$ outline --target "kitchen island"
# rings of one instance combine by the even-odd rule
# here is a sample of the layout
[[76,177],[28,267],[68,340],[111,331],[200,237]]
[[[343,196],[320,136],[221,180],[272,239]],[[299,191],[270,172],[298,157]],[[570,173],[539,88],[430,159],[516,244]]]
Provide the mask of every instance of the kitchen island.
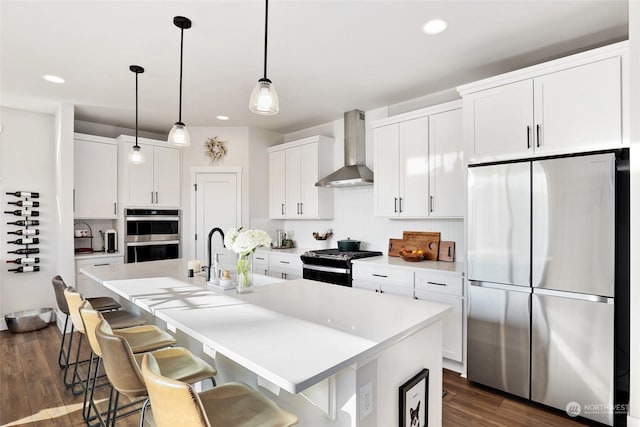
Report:
[[280,405],[298,415],[302,426],[392,426],[398,423],[398,388],[423,368],[430,370],[428,412],[429,426],[441,425],[441,320],[449,310],[448,306],[369,292],[302,279],[272,283],[274,279],[255,275],[257,286],[254,292],[247,294],[219,290],[207,285],[203,276],[187,278],[186,259],[143,263],[85,267],[80,271],[117,294],[122,300],[151,314],[160,325],[176,333],[179,343],[214,358],[220,383],[235,380],[262,386],[261,390]]

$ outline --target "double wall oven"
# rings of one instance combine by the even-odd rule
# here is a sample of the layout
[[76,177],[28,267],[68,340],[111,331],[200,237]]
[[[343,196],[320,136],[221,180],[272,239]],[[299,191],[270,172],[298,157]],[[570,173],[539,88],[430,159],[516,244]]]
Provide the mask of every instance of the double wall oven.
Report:
[[180,210],[144,209],[125,209],[125,263],[131,263],[179,258],[180,254]]

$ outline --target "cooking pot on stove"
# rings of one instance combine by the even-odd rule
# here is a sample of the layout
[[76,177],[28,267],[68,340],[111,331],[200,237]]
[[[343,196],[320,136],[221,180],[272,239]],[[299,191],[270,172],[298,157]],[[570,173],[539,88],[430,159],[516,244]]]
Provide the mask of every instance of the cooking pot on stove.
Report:
[[359,251],[360,249],[360,241],[350,239],[350,237],[348,237],[348,238],[344,240],[340,240],[337,242],[339,251]]

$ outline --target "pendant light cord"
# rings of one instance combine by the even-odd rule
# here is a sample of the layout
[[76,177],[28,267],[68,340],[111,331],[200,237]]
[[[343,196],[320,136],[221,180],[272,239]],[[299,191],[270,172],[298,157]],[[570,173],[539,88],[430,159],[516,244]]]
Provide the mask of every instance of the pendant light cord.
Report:
[[135,128],[135,146],[138,147],[138,76],[139,72],[135,72],[136,76],[136,94],[135,98],[136,102],[136,109]]
[[178,122],[182,122],[181,118],[182,104],[182,85],[183,63],[183,36],[184,28],[181,28],[181,33],[180,54],[180,67],[179,88],[179,118]]
[[268,0],[265,0],[266,5],[265,14],[265,34],[264,41],[265,39],[264,50],[264,78],[267,79],[267,48],[268,26]]

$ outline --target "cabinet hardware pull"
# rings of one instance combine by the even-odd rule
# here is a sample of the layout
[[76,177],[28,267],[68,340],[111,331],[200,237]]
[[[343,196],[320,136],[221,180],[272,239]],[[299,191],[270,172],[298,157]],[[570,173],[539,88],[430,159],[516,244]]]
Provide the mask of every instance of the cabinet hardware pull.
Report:
[[373,273],[372,272],[372,276],[384,278],[385,278],[389,277],[386,275],[384,275]]
[[151,191],[151,204],[153,204],[154,197],[153,196],[153,191]]
[[288,261],[282,261],[282,260],[278,262],[285,264],[290,264],[290,262]]
[[117,204],[118,203],[114,202],[114,215],[118,214],[117,213]]
[[433,212],[434,211],[433,207],[433,203],[434,199],[433,196],[429,196],[429,212]]
[[158,204],[158,193],[156,190],[155,195],[155,203]]
[[381,292],[377,289],[375,289],[375,291],[376,293]]
[[285,205],[283,202],[281,205],[281,214],[284,215],[285,213],[284,211]]
[[536,147],[538,147],[539,148],[541,144],[540,141],[541,127],[543,127],[539,124],[537,124],[536,127]]
[[429,281],[427,281],[427,284],[435,285],[439,286],[443,286],[446,287],[447,285],[447,284],[435,282]]
[[527,141],[527,149],[530,149],[531,147],[530,135],[531,133],[531,128],[528,124],[526,128],[527,133],[526,137]]
[[108,263],[103,263],[99,264],[94,264],[94,266],[102,266],[111,265]]
[[399,212],[402,213],[403,211],[402,204],[402,200],[403,200],[401,196],[399,199]]
[[257,260],[263,260],[266,258],[256,257],[254,258]]
[[394,213],[398,213],[398,209],[397,205],[398,199],[396,198],[398,197],[394,198]]
[[300,202],[300,213],[302,216],[303,212],[303,202]]
[[381,289],[380,292],[382,294],[385,292]]
[[414,296],[413,299],[417,300],[420,299],[416,296]]

